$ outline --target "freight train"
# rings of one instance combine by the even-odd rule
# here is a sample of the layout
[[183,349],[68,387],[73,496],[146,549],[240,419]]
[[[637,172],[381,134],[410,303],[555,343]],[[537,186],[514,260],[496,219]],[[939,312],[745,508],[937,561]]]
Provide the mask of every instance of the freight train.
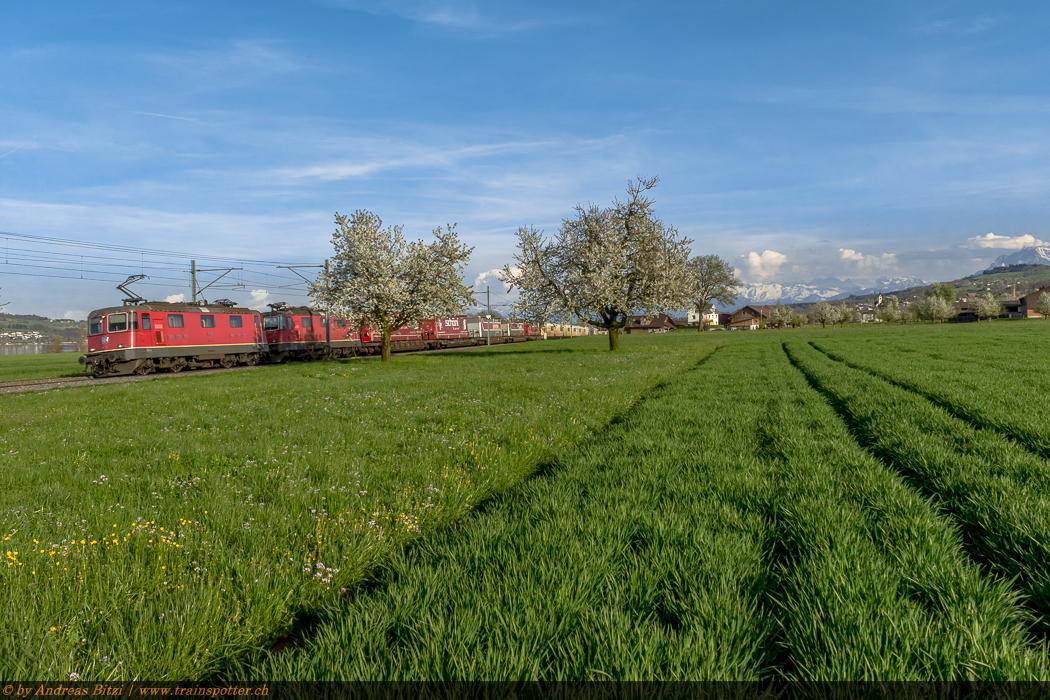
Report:
[[[178,372],[184,369],[243,366],[297,360],[314,360],[380,354],[381,338],[377,328],[332,316],[304,306],[294,307],[273,303],[269,312],[258,312],[224,300],[210,304],[154,302],[135,303],[93,311],[88,318],[87,353],[78,360],[97,377],[142,374],[160,371]],[[538,329],[528,324],[475,316],[459,316],[424,320],[418,328],[404,327],[391,335],[391,352],[401,352],[517,342],[542,338]]]

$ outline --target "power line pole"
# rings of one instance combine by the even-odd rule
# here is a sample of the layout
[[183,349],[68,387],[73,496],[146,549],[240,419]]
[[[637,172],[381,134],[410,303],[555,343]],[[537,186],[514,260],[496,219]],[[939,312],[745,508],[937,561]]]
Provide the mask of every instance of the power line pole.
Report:
[[[324,305],[327,351],[331,353],[331,338],[330,329],[331,319],[328,307],[330,303],[325,299]],[[326,286],[329,281],[328,275],[329,269],[329,261],[327,258],[324,263],[324,268]]]
[[488,327],[486,330],[486,345],[491,346],[491,317],[490,290],[489,286],[486,286],[486,299]]
[[191,260],[191,291],[192,297],[191,301],[196,304],[197,296],[196,269],[195,260]]

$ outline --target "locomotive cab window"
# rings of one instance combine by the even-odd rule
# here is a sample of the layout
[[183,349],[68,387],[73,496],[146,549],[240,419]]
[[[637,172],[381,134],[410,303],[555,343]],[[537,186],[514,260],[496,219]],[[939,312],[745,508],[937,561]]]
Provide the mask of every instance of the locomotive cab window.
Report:
[[115,313],[108,315],[108,332],[111,333],[126,331],[128,328],[127,313]]
[[266,316],[263,323],[264,330],[276,330],[280,329],[282,325],[280,321],[284,320],[280,317],[270,316]]
[[215,328],[215,319],[214,315],[201,315],[200,318],[201,328]]
[[89,328],[89,335],[99,335],[103,333],[103,325],[104,317],[100,315],[99,316],[95,316],[90,319]]
[[168,314],[168,324],[169,328],[180,328],[184,327],[183,314]]
[[338,319],[336,322],[337,327],[340,328],[345,328],[346,323],[345,319]]
[[301,322],[302,320],[302,325],[304,328],[308,328],[312,327],[312,318],[310,317],[302,317]]
[[327,317],[320,317],[320,326],[323,327],[327,327],[328,325],[328,321]]
[[141,326],[142,330],[151,330],[151,321],[149,313],[143,313],[141,316]]
[[231,315],[229,318],[229,324],[231,328],[239,328],[243,327],[243,320],[241,316]]

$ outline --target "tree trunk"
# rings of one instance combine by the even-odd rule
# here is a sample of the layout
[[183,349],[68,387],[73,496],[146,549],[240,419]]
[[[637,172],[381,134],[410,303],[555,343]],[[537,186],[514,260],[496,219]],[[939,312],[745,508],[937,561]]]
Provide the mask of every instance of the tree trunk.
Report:
[[381,336],[381,362],[390,362],[391,358],[391,332],[387,329],[383,329]]
[[706,331],[706,324],[701,317],[700,327],[700,331]]
[[610,351],[615,351],[619,349],[619,329],[614,327],[608,329]]

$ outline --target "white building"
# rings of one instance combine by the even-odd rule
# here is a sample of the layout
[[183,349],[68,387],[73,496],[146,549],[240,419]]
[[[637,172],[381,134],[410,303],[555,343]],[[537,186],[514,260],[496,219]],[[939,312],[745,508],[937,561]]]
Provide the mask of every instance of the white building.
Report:
[[704,323],[717,326],[719,313],[713,303],[708,310],[708,311],[701,315],[696,312],[695,309],[690,311],[687,316],[688,323],[691,325],[695,324],[699,325],[702,319]]

